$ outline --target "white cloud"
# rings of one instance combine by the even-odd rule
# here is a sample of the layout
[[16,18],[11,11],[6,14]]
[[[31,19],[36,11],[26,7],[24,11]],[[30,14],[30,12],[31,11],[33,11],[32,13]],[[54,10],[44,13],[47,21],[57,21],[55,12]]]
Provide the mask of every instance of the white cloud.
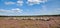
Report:
[[60,12],[60,8],[52,8],[48,9],[47,5],[43,5],[41,9],[40,7],[40,14],[45,15],[50,15],[59,14]]
[[9,10],[0,9],[0,14],[1,12],[6,13],[20,13],[24,10],[17,8]]
[[23,5],[23,1],[19,0],[17,2],[18,7],[19,6],[22,6]]
[[[43,3],[47,2],[47,0],[27,0],[26,4],[31,5]],[[19,6],[22,6],[24,4],[23,0],[18,0],[15,2],[10,2],[12,1],[6,2],[5,3],[6,5],[10,5],[15,4]]]
[[16,12],[20,12],[24,11],[18,8],[14,8],[16,9],[12,9],[12,11]]
[[53,12],[57,12],[56,13],[60,12],[60,8],[54,8]]
[[42,12],[46,12],[47,10],[47,6],[46,5],[42,5]]
[[27,4],[31,5],[43,3],[47,2],[47,0],[28,0],[27,3]]
[[7,5],[15,4],[15,2],[5,2],[6,6]]
[[15,2],[8,1],[10,2],[5,2],[6,5],[11,5],[15,4],[19,6],[22,6],[23,5],[23,1],[21,0],[19,0]]

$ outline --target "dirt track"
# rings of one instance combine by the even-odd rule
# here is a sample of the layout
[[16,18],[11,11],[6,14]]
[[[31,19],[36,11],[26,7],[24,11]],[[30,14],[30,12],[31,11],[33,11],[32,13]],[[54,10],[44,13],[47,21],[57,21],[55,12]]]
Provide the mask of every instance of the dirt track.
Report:
[[60,28],[60,19],[52,19],[48,21],[38,20],[0,20],[0,28]]

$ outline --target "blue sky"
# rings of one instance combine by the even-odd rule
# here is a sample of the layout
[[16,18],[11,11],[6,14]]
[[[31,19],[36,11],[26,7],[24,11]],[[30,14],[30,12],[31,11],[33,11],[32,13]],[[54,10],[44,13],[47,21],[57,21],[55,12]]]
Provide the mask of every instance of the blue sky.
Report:
[[49,15],[60,14],[60,0],[0,0],[0,15],[6,15],[13,16],[18,15],[16,16],[23,15]]

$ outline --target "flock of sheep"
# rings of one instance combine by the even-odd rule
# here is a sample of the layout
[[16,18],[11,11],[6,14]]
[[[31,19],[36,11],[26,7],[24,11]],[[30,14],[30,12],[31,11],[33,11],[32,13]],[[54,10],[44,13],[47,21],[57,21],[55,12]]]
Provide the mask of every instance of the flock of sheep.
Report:
[[[51,18],[47,17],[4,17],[4,19],[14,19],[23,20],[21,19],[25,20],[27,19],[30,20],[49,20]],[[1,18],[1,17],[0,16],[0,18]]]

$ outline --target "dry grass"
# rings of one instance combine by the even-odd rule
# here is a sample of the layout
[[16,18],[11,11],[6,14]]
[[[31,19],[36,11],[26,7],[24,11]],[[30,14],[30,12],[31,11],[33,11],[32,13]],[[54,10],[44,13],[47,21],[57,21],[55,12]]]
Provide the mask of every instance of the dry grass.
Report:
[[38,20],[16,20],[12,19],[10,20],[0,19],[0,28],[60,28],[60,17],[59,19],[55,18],[52,19],[48,21]]

